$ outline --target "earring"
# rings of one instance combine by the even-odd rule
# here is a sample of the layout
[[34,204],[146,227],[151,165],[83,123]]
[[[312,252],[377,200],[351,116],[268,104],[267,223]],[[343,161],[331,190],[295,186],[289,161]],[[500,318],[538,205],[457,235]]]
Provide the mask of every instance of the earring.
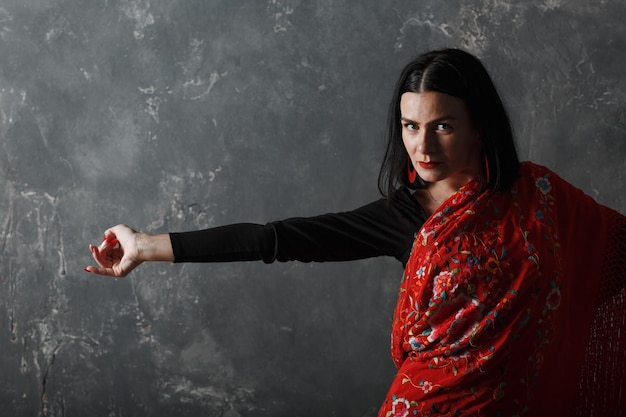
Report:
[[409,183],[413,184],[416,180],[417,176],[417,173],[409,157],[407,161],[408,163],[407,170]]

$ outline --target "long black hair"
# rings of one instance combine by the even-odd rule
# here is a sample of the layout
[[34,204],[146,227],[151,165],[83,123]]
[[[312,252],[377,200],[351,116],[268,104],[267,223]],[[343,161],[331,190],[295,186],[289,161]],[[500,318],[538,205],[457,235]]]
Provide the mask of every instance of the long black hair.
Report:
[[439,92],[461,99],[465,102],[470,118],[479,132],[485,161],[482,171],[485,187],[493,192],[501,191],[511,186],[517,177],[519,162],[509,118],[494,84],[487,71],[478,58],[464,51],[457,49],[443,49],[422,54],[407,64],[403,70],[396,84],[388,112],[387,147],[378,178],[378,187],[383,196],[390,197],[400,184],[414,189],[424,187],[424,182],[419,179],[414,183],[410,183],[408,177],[408,154],[403,144],[401,123],[400,100],[403,93]]

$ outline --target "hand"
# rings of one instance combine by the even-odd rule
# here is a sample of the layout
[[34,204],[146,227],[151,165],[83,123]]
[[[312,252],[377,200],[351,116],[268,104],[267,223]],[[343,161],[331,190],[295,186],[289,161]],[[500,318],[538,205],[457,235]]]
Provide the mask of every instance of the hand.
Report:
[[115,277],[125,277],[136,267],[142,263],[138,242],[139,233],[132,229],[124,225],[117,225],[105,231],[104,235],[104,239],[100,246],[89,245],[90,250],[99,267],[91,266],[84,268],[86,272]]

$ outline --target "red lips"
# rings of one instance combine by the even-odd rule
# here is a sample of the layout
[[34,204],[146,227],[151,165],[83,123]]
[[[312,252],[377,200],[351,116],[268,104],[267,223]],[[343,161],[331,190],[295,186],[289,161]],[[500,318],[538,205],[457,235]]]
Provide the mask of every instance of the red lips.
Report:
[[419,166],[424,169],[433,169],[440,165],[442,163],[440,162],[424,162],[420,161],[419,163],[418,161]]

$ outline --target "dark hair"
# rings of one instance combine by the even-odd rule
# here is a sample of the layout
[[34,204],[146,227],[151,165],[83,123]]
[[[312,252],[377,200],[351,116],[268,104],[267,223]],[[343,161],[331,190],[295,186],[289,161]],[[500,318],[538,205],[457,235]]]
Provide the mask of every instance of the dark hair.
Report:
[[424,182],[419,179],[413,184],[408,181],[408,154],[403,144],[401,123],[400,102],[402,94],[409,92],[438,92],[450,95],[463,100],[467,107],[470,118],[478,130],[482,145],[482,154],[487,158],[481,173],[486,183],[485,187],[493,192],[501,191],[511,186],[517,176],[519,163],[510,122],[503,104],[491,78],[479,59],[468,53],[458,49],[442,49],[422,54],[408,64],[403,70],[396,84],[388,112],[387,147],[379,175],[378,186],[381,193],[389,198],[399,185],[415,188],[424,187]]

